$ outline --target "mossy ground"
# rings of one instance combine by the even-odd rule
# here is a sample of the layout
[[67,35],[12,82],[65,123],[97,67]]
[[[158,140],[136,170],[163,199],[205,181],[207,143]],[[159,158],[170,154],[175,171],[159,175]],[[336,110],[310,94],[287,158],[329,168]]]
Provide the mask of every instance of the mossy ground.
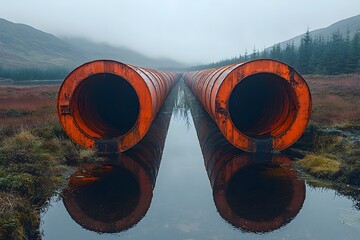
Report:
[[311,90],[313,101],[313,109],[310,124],[302,137],[294,144],[293,148],[301,152],[299,159],[299,166],[306,172],[318,178],[329,179],[353,185],[360,186],[360,86],[360,74],[353,75],[331,76],[309,76],[306,78]]
[[303,159],[299,161],[299,165],[306,171],[315,176],[325,178],[331,178],[335,175],[339,173],[340,169],[340,162],[337,160],[330,157],[324,155],[308,154]]
[[0,239],[40,239],[39,224],[40,224],[39,213],[49,199],[61,186],[65,181],[64,173],[71,167],[81,162],[92,161],[96,158],[94,151],[80,149],[67,138],[56,118],[56,98],[57,87],[21,87],[17,88],[11,87],[5,88],[0,86],[0,99],[6,99],[7,104],[0,104],[0,231]]

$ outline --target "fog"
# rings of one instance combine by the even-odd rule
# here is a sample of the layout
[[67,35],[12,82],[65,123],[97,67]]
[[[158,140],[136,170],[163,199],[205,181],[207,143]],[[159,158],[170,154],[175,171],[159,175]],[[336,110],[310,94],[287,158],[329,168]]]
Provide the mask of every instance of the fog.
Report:
[[38,0],[0,0],[0,17],[10,21],[30,25],[40,30],[62,37],[77,37],[86,38],[96,42],[104,42],[112,45],[127,47],[152,57],[164,57],[190,64],[207,63],[243,54],[246,50],[251,53],[254,48],[261,50],[274,44],[304,33],[307,29],[312,30],[325,27],[340,20],[360,14],[360,0],[355,0],[337,1],[339,0],[296,1],[274,0],[270,1],[262,0],[245,1],[227,0],[218,1],[214,0],[159,0],[145,1],[133,0],[129,1],[109,0],[64,0],[60,1]]

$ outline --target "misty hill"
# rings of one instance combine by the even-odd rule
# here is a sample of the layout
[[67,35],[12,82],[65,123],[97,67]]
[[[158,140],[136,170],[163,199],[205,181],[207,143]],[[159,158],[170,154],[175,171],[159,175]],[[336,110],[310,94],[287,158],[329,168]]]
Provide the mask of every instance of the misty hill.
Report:
[[44,67],[50,68],[57,67],[70,67],[86,60],[81,55],[81,53],[73,49],[70,45],[50,34],[43,32],[24,24],[13,23],[3,19],[0,19],[0,62],[3,67],[14,68],[28,68],[35,67],[39,68]]
[[129,63],[138,66],[154,68],[181,68],[186,66],[171,59],[163,58],[151,58],[130,49],[125,47],[115,47],[105,43],[96,43],[89,41],[85,39],[75,38],[63,38],[63,40],[69,44],[73,48],[82,53],[86,58],[90,60],[97,59],[112,59],[121,61],[125,63]]
[[[316,30],[310,31],[310,35],[314,37],[318,37],[319,36],[326,40],[330,39],[332,36],[332,34],[339,31],[340,34],[344,36],[349,32],[350,37],[353,37],[356,32],[360,30],[360,14],[355,16],[354,16],[337,22],[327,27],[318,29]],[[296,47],[300,46],[301,40],[305,35],[305,33],[300,35],[280,43],[280,48],[285,48],[288,43],[294,43],[295,47]]]
[[0,67],[9,69],[32,68],[44,69],[65,68],[71,69],[87,61],[98,59],[111,59],[121,61],[139,66],[157,68],[164,68],[185,67],[181,63],[168,59],[158,59],[148,57],[130,49],[110,46],[105,44],[99,44],[84,40],[76,39],[60,39],[53,35],[44,32],[24,24],[14,23],[0,18]]

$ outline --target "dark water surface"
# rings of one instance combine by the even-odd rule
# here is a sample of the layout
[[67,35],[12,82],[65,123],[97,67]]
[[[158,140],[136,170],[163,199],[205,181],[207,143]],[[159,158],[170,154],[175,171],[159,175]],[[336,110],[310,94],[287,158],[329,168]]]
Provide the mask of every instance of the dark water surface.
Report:
[[221,135],[213,123],[200,107],[184,84],[180,82],[171,93],[148,134],[135,148],[119,156],[114,156],[111,162],[103,166],[91,165],[83,166],[69,179],[69,184],[60,194],[53,197],[42,215],[42,223],[43,239],[59,240],[69,239],[233,239],[360,239],[360,212],[355,206],[356,202],[331,189],[312,187],[298,171],[295,166],[287,156],[280,154],[246,154],[232,147]]

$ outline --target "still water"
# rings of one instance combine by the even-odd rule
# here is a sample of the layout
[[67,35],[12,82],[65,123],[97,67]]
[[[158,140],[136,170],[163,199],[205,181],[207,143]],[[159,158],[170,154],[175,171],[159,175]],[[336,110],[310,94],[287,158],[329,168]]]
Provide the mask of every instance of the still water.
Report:
[[194,98],[182,81],[173,89],[145,138],[131,150],[117,156],[112,156],[108,163],[102,166],[92,165],[81,166],[69,179],[68,186],[50,200],[49,206],[43,211],[41,228],[44,239],[59,240],[70,239],[226,239],[360,239],[360,213],[353,200],[340,194],[335,190],[310,186],[287,155],[278,154],[247,154],[231,146],[221,135],[214,124]]

